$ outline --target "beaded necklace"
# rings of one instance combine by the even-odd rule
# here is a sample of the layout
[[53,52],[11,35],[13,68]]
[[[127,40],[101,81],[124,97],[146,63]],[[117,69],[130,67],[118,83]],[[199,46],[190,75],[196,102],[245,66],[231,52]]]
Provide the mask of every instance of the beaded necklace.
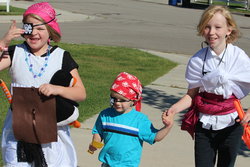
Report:
[[43,66],[41,67],[39,72],[34,72],[33,67],[33,65],[30,58],[31,57],[31,53],[29,52],[28,51],[27,46],[25,46],[25,61],[28,67],[30,72],[32,73],[33,77],[33,78],[37,78],[42,76],[43,74],[44,73],[45,73],[46,68],[48,65],[48,63],[50,55],[50,50],[51,46],[49,44],[47,51],[47,52]]

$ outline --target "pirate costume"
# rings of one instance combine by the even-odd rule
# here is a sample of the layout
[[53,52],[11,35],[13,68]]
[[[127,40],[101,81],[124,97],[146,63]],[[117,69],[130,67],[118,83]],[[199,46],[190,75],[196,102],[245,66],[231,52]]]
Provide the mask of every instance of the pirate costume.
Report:
[[[238,115],[233,103],[236,98],[241,99],[246,96],[247,96],[250,91],[250,59],[243,50],[238,47],[228,43],[224,51],[219,56],[209,47],[204,48],[197,52],[189,61],[186,72],[186,79],[189,85],[188,89],[196,88],[199,87],[199,93],[193,100],[190,110],[186,113],[182,122],[182,130],[187,130],[195,140],[195,148],[196,166],[214,166],[214,157],[216,154],[215,150],[224,151],[224,153],[220,155],[218,163],[225,163],[218,165],[225,166],[231,166],[235,161],[240,143],[243,130],[242,126],[236,121]],[[203,162],[199,159],[205,159],[209,161]],[[210,162],[213,164],[208,164]]]
[[[39,167],[43,167],[47,166],[52,167],[56,167],[60,166],[67,167],[77,167],[77,162],[76,154],[70,135],[70,129],[68,125],[57,126],[56,109],[56,100],[47,99],[38,93],[38,87],[43,84],[53,82],[52,78],[58,71],[62,70],[68,73],[79,66],[76,63],[71,57],[70,53],[56,46],[49,46],[47,51],[48,52],[41,56],[36,56],[32,54],[29,47],[26,42],[22,44],[10,46],[8,50],[11,59],[10,74],[12,78],[11,87],[11,91],[13,95],[13,102],[12,106],[8,111],[4,125],[2,135],[2,153],[4,162],[6,167],[16,166],[29,167],[34,166]],[[32,5],[28,8],[24,14],[24,17],[29,14],[35,14],[43,18],[48,25],[60,34],[61,34],[60,29],[56,21],[54,9],[47,2],[43,2]],[[39,115],[41,111],[51,111],[53,123],[49,122],[49,119]],[[32,112],[27,114],[28,121],[25,119],[22,119],[25,114],[19,113],[21,111],[28,111],[30,106]],[[53,128],[52,135],[45,139],[43,137],[51,133],[49,133]],[[26,120],[29,125],[27,128],[22,128]],[[47,128],[41,130],[40,126],[47,124]],[[48,101],[51,100],[51,103],[43,103]],[[27,131],[30,127],[31,131]],[[32,134],[34,140],[32,140]]]
[[[99,114],[92,132],[94,134],[98,133],[104,141],[104,146],[99,155],[99,160],[103,162],[103,166],[125,166],[138,167],[140,162],[143,144],[144,141],[150,144],[154,144],[155,137],[158,131],[158,130],[154,128],[151,122],[146,115],[140,112],[133,108],[130,112],[121,114],[111,107],[104,110]],[[121,72],[117,77],[112,85],[110,90],[115,92],[125,97],[130,100],[136,100],[135,108],[140,109],[141,97],[142,91],[142,87],[140,81],[134,76],[125,72]],[[111,98],[111,106],[114,102]]]

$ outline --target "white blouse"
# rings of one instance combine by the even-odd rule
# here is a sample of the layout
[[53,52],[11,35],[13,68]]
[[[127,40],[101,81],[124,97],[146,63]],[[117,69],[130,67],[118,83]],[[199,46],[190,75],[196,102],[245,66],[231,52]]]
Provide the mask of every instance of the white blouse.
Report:
[[[186,71],[186,79],[189,85],[188,86],[189,89],[199,87],[201,92],[205,91],[211,93],[219,95],[223,95],[224,98],[227,99],[233,94],[239,99],[241,99],[246,96],[247,96],[250,91],[250,59],[243,50],[238,47],[231,44],[228,44],[227,48],[218,56],[215,53],[211,48],[204,48],[198,51],[194,56],[190,58]],[[203,128],[209,129],[212,127],[213,130],[218,130],[234,125],[235,119],[238,115],[236,111],[230,114],[222,115],[209,115],[201,113],[199,116],[200,120],[203,124]],[[204,66],[203,72],[207,72],[203,77],[202,70]],[[206,54],[205,62],[204,60]]]

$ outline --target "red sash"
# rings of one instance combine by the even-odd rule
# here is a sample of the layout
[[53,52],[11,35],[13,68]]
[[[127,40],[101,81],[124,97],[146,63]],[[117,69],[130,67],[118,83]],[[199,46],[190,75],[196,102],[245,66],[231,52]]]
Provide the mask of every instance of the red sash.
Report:
[[183,120],[182,121],[181,130],[185,130],[189,132],[189,133],[192,137],[194,140],[194,135],[195,127],[198,121],[199,116],[199,112],[206,114],[213,115],[223,115],[231,113],[235,111],[236,111],[234,104],[234,100],[237,98],[233,95],[228,99],[223,99],[223,96],[205,92],[202,92],[195,96],[195,97],[192,102],[192,105],[189,110],[184,116]]

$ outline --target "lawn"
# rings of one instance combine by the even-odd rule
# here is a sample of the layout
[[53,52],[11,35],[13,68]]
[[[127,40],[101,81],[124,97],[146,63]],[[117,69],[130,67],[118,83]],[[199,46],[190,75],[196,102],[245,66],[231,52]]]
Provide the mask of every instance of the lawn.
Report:
[[[87,92],[87,97],[86,101],[80,103],[80,107],[79,107],[81,114],[79,120],[82,121],[97,113],[102,109],[108,106],[109,102],[109,89],[114,79],[119,72],[125,71],[135,75],[140,79],[143,85],[147,85],[154,80],[159,77],[166,73],[176,65],[176,64],[168,60],[143,52],[139,50],[135,49],[120,47],[110,47],[104,46],[72,44],[61,43],[59,44],[55,44],[63,48],[71,53],[73,57],[79,65],[79,73],[86,88]],[[6,110],[8,108],[8,104],[7,100],[3,94],[3,92],[0,92],[0,103],[2,115],[1,120],[2,120]],[[0,73],[0,79],[3,79],[9,87],[10,79],[8,76],[8,71],[6,70]]]
[[15,7],[11,6],[10,7],[10,12],[6,12],[6,6],[0,5],[0,15],[22,15],[24,13],[25,9]]
[[[79,66],[79,73],[86,88],[87,94],[87,98],[84,102],[80,102],[79,112],[80,111],[79,121],[83,121],[95,114],[100,112],[103,109],[109,106],[109,89],[114,79],[120,72],[125,71],[135,75],[139,78],[143,85],[145,86],[166,73],[170,70],[177,65],[177,64],[170,61],[166,59],[159,57],[153,55],[136,49],[127,48],[123,47],[112,47],[91,45],[75,44],[71,44],[61,43],[54,45],[58,45],[71,53],[72,57],[75,59]],[[0,121],[0,126],[2,130],[3,122],[9,105],[6,97],[4,96],[3,91],[0,91],[0,110],[1,114]],[[8,70],[0,72],[0,79],[3,79],[9,87],[10,81],[8,74]],[[20,43],[19,41],[15,41],[13,44]],[[0,164],[1,167],[1,161]]]

